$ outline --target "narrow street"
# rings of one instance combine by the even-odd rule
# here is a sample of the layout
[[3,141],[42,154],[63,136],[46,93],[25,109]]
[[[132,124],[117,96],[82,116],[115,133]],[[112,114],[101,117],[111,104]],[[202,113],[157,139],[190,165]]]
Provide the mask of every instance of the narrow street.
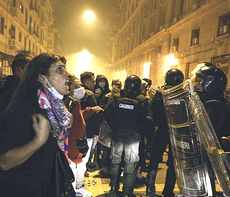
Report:
[[[107,178],[100,178],[98,174],[98,171],[94,171],[96,172],[89,173],[89,177],[86,177],[85,182],[85,188],[93,193],[93,197],[99,196],[103,197],[105,193],[107,193],[110,189],[109,183],[109,179]],[[159,195],[162,193],[164,186],[165,179],[167,168],[166,162],[167,160],[167,155],[166,153],[164,154],[163,163],[161,163],[158,169],[157,179],[156,184],[156,190]],[[146,187],[144,186],[140,187],[136,187],[135,189],[135,193],[137,197],[144,197],[146,196],[145,189],[146,191]],[[179,190],[177,184],[174,190],[175,194],[178,194]],[[219,191],[221,190],[219,185],[217,183],[217,190]],[[122,190],[122,183],[120,186],[120,190]]]
[[[91,173],[90,173],[89,177],[86,178],[85,187],[94,194],[92,195],[95,196],[99,196],[104,194],[110,190],[109,183],[109,179],[105,178],[102,178],[98,177],[98,171],[95,172]],[[163,190],[165,177],[167,168],[167,166],[165,162],[163,163],[161,163],[158,170],[159,170],[157,175],[156,188],[158,194],[161,194],[162,190]],[[146,187],[144,186],[136,188],[135,189],[135,194],[140,197],[142,196],[146,196],[145,193],[145,191]],[[176,193],[180,192],[179,191],[178,187],[176,185],[175,192]],[[165,155],[164,157],[164,161],[167,159]],[[120,186],[120,191],[122,188],[122,183]]]

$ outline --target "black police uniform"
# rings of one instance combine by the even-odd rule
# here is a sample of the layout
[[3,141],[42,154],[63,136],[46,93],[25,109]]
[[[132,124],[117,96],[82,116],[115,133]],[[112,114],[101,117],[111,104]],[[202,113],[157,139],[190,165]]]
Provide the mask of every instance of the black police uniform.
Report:
[[[162,93],[158,89],[151,101],[151,106],[152,116],[158,129],[157,130],[153,139],[151,150],[150,169],[149,167],[148,180],[146,190],[147,195],[151,197],[157,196],[155,193],[155,184],[158,166],[162,160],[163,154],[168,144],[169,151],[168,154],[168,159],[167,163],[168,167],[166,175],[166,180],[162,194],[166,197],[170,197],[175,196],[173,192],[176,182],[176,175],[174,167],[173,156],[170,144],[169,131],[167,118],[166,116]],[[172,87],[178,85],[183,82],[184,76],[182,72],[178,69],[173,68],[168,71],[165,76],[165,86],[162,87],[162,89],[167,89]]]
[[139,100],[139,101],[143,107],[144,111],[145,109],[145,114],[147,114],[148,121],[149,122],[145,124],[145,130],[140,133],[139,155],[140,161],[139,159],[138,166],[137,175],[135,183],[136,188],[137,187],[142,185],[145,184],[145,177],[144,177],[140,174],[147,169],[147,165],[146,160],[149,159],[151,148],[152,141],[154,136],[154,131],[155,125],[152,119],[151,113],[150,110],[150,100],[148,96],[146,96],[142,93],[135,98]]
[[[199,70],[195,73],[197,78],[199,79],[199,84],[195,88],[200,98],[203,103],[211,121],[217,136],[222,147],[226,152],[230,152],[230,145],[229,141],[223,140],[223,137],[229,136],[230,124],[230,102],[224,98],[224,93],[227,83],[227,79],[225,73],[221,70],[215,66],[210,63],[205,62],[201,65]],[[210,169],[209,173],[210,173],[211,184],[214,196],[217,196],[215,185],[215,178],[213,170],[212,170],[210,162],[207,163],[210,165]],[[207,160],[208,162],[208,157]]]
[[110,126],[112,130],[112,146],[111,155],[112,159],[111,170],[111,189],[118,190],[119,184],[120,164],[124,155],[124,178],[125,176],[124,185],[124,193],[129,195],[133,193],[133,188],[135,179],[135,175],[136,165],[139,160],[139,156],[138,152],[139,146],[139,140],[140,136],[139,132],[145,130],[141,127],[144,125],[146,115],[146,111],[141,103],[137,98],[122,97],[112,98],[105,110],[105,115],[106,119]]
[[150,164],[148,177],[147,190],[147,195],[152,197],[153,196],[157,196],[155,193],[155,184],[158,167],[159,164],[162,160],[164,151],[166,150],[168,144],[169,146],[168,159],[167,163],[168,167],[166,176],[166,180],[164,188],[162,193],[166,196],[173,196],[173,190],[175,186],[176,180],[176,176],[174,168],[173,159],[170,143],[169,135],[169,131],[167,119],[165,112],[162,95],[160,91],[156,91],[156,93],[154,97],[151,102],[152,116],[155,122],[155,124],[157,128],[156,132],[154,135],[152,143],[151,150]]
[[206,109],[207,112],[212,123],[217,136],[224,150],[228,152],[230,147],[229,146],[229,141],[227,144],[224,140],[223,142],[223,137],[225,137],[229,136],[230,125],[230,121],[229,117],[230,113],[230,102],[224,97],[224,93],[227,83],[227,78],[224,72],[215,66],[210,63],[203,63],[203,65],[196,73],[196,77],[200,79],[200,84],[201,88],[198,88],[197,92]]

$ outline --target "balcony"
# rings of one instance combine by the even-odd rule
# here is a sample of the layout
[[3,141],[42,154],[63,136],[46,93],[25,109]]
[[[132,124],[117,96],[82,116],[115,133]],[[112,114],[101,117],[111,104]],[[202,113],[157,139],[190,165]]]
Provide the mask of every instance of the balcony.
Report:
[[16,40],[14,39],[9,39],[8,44],[10,50],[12,50],[16,49]]

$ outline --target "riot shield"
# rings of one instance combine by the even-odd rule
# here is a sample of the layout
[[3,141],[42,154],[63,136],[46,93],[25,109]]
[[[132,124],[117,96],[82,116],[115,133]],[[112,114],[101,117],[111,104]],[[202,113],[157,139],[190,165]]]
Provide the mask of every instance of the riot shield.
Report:
[[183,196],[187,197],[191,197],[212,196],[212,192],[210,180],[207,166],[205,160],[205,156],[204,152],[194,119],[189,103],[191,99],[191,94],[189,89],[184,88],[184,84],[163,91],[164,102],[168,121],[170,137],[171,145],[173,153],[174,159],[174,163],[177,179],[178,186]]
[[221,146],[217,137],[215,131],[206,111],[203,105],[203,104],[196,93],[192,91],[191,94],[190,104],[190,108],[194,117],[194,121],[196,122],[198,132],[203,145],[204,145],[213,169],[224,194],[226,197],[230,197],[230,161],[229,159],[230,153],[224,152],[224,151]]
[[[166,107],[166,111],[169,123],[170,131],[170,139],[172,144],[175,160],[175,164],[179,186],[184,196],[211,196],[210,180],[208,174],[208,170],[205,161],[205,156],[207,154],[216,176],[225,196],[230,196],[230,170],[229,153],[225,153],[221,147],[210,120],[206,111],[198,95],[193,89],[192,83],[189,80],[174,88],[164,91],[164,99]],[[205,152],[202,149],[204,146]],[[197,193],[197,195],[193,193]]]

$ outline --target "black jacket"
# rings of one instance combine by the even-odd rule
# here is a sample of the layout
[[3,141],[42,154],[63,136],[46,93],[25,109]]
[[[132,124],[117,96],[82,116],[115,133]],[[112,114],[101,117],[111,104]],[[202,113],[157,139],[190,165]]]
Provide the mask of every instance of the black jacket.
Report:
[[8,105],[18,85],[20,81],[20,79],[18,77],[14,76],[8,76],[6,77],[0,81],[0,111],[3,111]]
[[226,100],[222,98],[223,99],[213,100],[208,100],[204,101],[204,105],[206,109],[213,126],[216,133],[217,138],[218,138],[220,143],[221,143],[223,149],[227,152],[229,152],[230,150],[230,142],[228,141],[223,140],[222,137],[225,137],[230,136],[230,103]]
[[[100,112],[98,113],[94,113],[89,117],[85,119],[86,125],[86,134],[87,138],[91,138],[95,135],[97,135],[99,134],[100,126],[102,122],[103,118],[103,114]],[[81,100],[81,109],[83,109],[83,110],[88,107],[92,107],[97,106],[97,102],[95,96],[93,92],[89,90],[86,90],[86,95]]]
[[[1,196],[10,197],[20,196],[27,197],[61,197],[63,193],[69,191],[69,196],[74,196],[71,181],[73,181],[72,173],[64,154],[59,148],[57,144],[57,140],[50,134],[46,143],[37,150],[27,161],[16,167],[7,171],[0,171],[0,186]],[[5,110],[0,117],[0,154],[4,154],[9,150],[29,143],[35,137],[35,132],[32,126],[32,113],[41,113],[45,115],[45,113],[37,104],[33,103],[31,99],[25,98],[19,102],[10,110]]]

